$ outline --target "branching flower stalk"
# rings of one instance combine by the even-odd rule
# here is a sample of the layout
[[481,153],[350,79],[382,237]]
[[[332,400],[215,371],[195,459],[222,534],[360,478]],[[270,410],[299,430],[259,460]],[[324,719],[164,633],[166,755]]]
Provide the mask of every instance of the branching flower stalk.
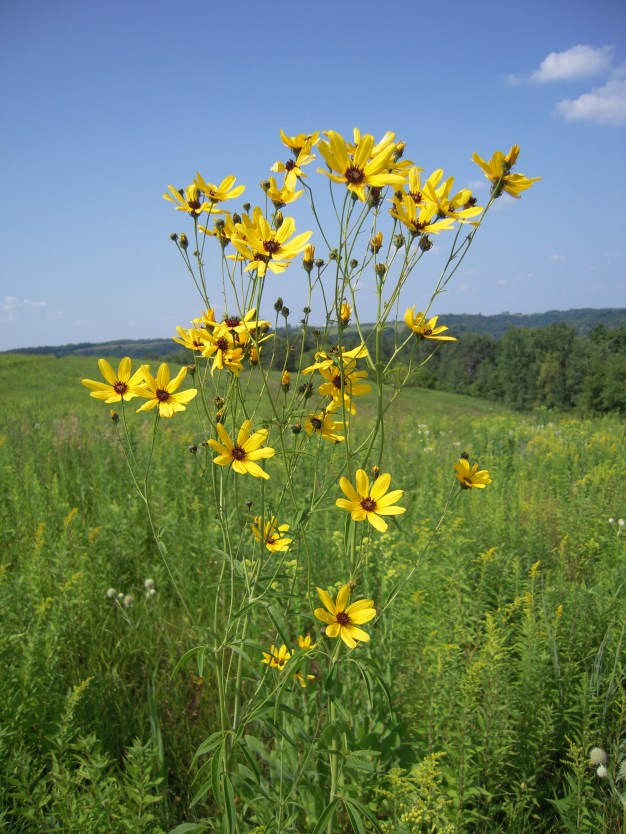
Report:
[[[431,475],[453,482],[440,518],[421,552],[403,565],[399,581],[385,592],[385,564],[371,557],[376,539],[390,533],[410,545],[404,513],[421,515],[410,501],[411,481],[388,457],[389,411],[425,360],[416,347],[423,341],[440,351],[454,338],[430,311],[467,254],[488,208],[504,192],[516,197],[536,181],[511,172],[520,150],[516,146],[485,161],[474,157],[491,183],[491,197],[483,212],[468,188],[455,192],[440,168],[424,178],[389,131],[379,140],[356,129],[350,140],[333,131],[280,136],[291,157],[272,166],[284,179],[263,178],[260,204],[237,202],[245,190],[230,174],[213,186],[199,172],[184,190],[169,186],[164,196],[192,228],[170,235],[199,294],[202,313],[177,330],[176,343],[193,354],[174,378],[164,363],[155,377],[146,364],[132,375],[130,358],[124,358],[116,371],[103,359],[99,364],[105,382],[83,380],[94,398],[122,405],[124,436],[114,420],[135,489],[146,507],[154,541],[191,624],[195,622],[173,576],[150,502],[152,462],[161,448],[156,439],[164,420],[194,418],[195,487],[202,516],[188,521],[203,525],[202,581],[206,581],[208,627],[193,626],[201,642],[185,654],[211,666],[218,725],[198,750],[198,801],[219,809],[222,819],[206,826],[230,832],[265,829],[290,834],[306,830],[333,831],[344,806],[357,833],[364,828],[354,799],[355,779],[348,763],[358,724],[368,722],[361,679],[386,687],[375,649],[378,623],[416,573],[461,492],[481,492],[492,478],[463,455],[450,472]],[[157,410],[145,468],[142,472],[131,439],[126,403],[135,397],[145,401],[138,411]],[[411,282],[437,237],[453,241],[436,285],[425,293]],[[310,208],[312,231],[300,229],[289,215],[290,204],[300,198]],[[290,310],[295,285],[306,302],[298,331]],[[319,194],[308,172],[314,159],[330,191]]]

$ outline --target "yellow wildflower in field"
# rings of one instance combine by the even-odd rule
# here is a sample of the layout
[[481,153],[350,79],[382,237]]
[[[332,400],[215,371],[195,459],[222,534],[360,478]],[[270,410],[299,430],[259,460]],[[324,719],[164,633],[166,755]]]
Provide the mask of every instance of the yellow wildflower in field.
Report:
[[328,141],[320,141],[317,147],[331,172],[318,168],[318,173],[323,173],[335,182],[343,184],[363,202],[367,199],[366,188],[379,188],[390,185],[395,186],[401,185],[405,180],[404,174],[396,173],[394,134],[387,134],[381,142],[374,146],[374,137],[369,134],[361,134],[355,131],[355,144],[350,148],[342,136],[334,131],[327,131]]
[[295,156],[297,157],[303,149],[308,146],[310,148],[317,144],[319,137],[319,131],[309,134],[301,133],[291,137],[286,135],[282,129],[280,129],[281,142],[287,147],[291,149]]
[[340,477],[340,487],[346,497],[337,499],[336,506],[349,511],[354,521],[368,521],[373,527],[381,532],[386,532],[388,524],[380,517],[384,515],[398,515],[404,513],[406,509],[395,505],[403,494],[403,490],[394,490],[388,493],[391,477],[388,473],[379,475],[370,486],[370,480],[365,470],[359,469],[356,473],[356,489],[346,477]]
[[343,400],[345,408],[352,416],[357,412],[352,403],[352,398],[368,394],[371,390],[371,386],[362,381],[368,377],[367,371],[356,371],[356,360],[350,360],[341,369],[334,365],[320,368],[320,373],[326,381],[318,387],[318,392],[324,396],[330,396],[332,400],[332,410],[340,409]]
[[366,345],[362,344],[350,350],[332,351],[326,352],[320,351],[315,353],[315,357],[316,362],[302,371],[304,375],[318,370],[330,368],[335,365],[342,368],[346,363],[351,363],[355,360],[365,358],[369,356],[369,352]]
[[[197,172],[194,182],[200,190],[207,198],[211,205],[235,198],[241,195],[246,190],[244,185],[235,186],[236,179],[233,175],[225,177],[220,184],[216,185],[205,182],[201,175]],[[213,207],[212,213],[217,213]]]
[[184,366],[175,378],[171,381],[169,366],[165,363],[161,363],[155,379],[150,372],[149,366],[143,365],[141,369],[145,380],[145,387],[139,390],[139,395],[149,400],[137,410],[137,412],[149,410],[158,407],[160,417],[171,418],[176,412],[185,410],[187,404],[197,395],[197,389],[187,389],[178,393],[175,393],[185,378],[188,369]]
[[543,178],[539,177],[529,179],[521,174],[511,174],[510,172],[517,159],[520,147],[514,144],[506,156],[500,151],[496,151],[488,162],[484,160],[475,152],[472,157],[473,161],[480,167],[487,178],[492,184],[492,192],[494,197],[500,197],[503,191],[516,198],[520,197],[522,191],[526,190]]
[[[253,524],[251,525],[253,534],[256,541],[263,541],[267,550],[271,552],[288,552],[292,539],[284,536],[289,529],[289,524],[283,524],[279,525],[275,516],[271,516],[269,520],[262,525],[260,516],[255,516]],[[263,536],[261,533],[261,527],[263,527]]]
[[345,327],[349,324],[352,313],[351,305],[347,302],[343,301],[340,306],[340,311],[339,320],[342,327]]
[[312,637],[308,634],[305,636],[297,636],[298,646],[300,650],[307,651],[316,647],[318,643],[312,643]]
[[213,459],[213,463],[222,466],[232,465],[232,469],[239,474],[250,474],[255,477],[266,479],[270,477],[259,465],[256,461],[274,456],[275,450],[269,447],[260,448],[266,440],[268,433],[267,429],[260,429],[251,434],[252,424],[250,420],[246,420],[239,431],[236,441],[232,441],[222,423],[217,423],[217,430],[221,443],[213,438],[207,441],[209,446],[220,454]]
[[293,650],[289,650],[284,643],[280,648],[276,648],[272,643],[269,652],[263,652],[263,658],[260,662],[266,664],[273,668],[278,668],[281,672],[293,654]]
[[453,227],[455,221],[452,217],[444,216],[443,218],[439,215],[437,205],[431,201],[416,203],[411,195],[407,194],[400,199],[395,199],[389,214],[398,220],[414,235],[428,234],[432,233],[436,234],[442,231],[449,230]]
[[237,316],[225,316],[222,322],[222,326],[234,334],[238,343],[243,345],[259,330],[264,333],[269,329],[270,325],[269,321],[258,319],[256,309],[252,308],[241,318]]
[[458,463],[454,463],[455,474],[461,485],[465,489],[479,488],[482,489],[492,481],[487,470],[478,471],[478,463],[471,466],[466,458],[461,458]]
[[343,422],[333,420],[330,414],[325,411],[321,411],[307,416],[305,423],[305,432],[310,436],[316,434],[330,441],[340,442],[345,440],[345,436],[336,433],[343,427]]
[[308,176],[302,170],[303,166],[309,164],[317,157],[311,153],[312,144],[309,138],[299,149],[294,148],[294,153],[295,159],[291,159],[284,163],[278,161],[270,168],[274,172],[284,172],[284,182],[286,187],[290,189],[294,189],[299,178]]
[[303,190],[297,191],[285,181],[284,185],[279,188],[274,177],[269,177],[268,181],[262,184],[264,190],[276,209],[280,209],[286,205],[295,201],[303,194]]
[[436,188],[427,182],[425,189],[427,198],[436,205],[439,215],[450,217],[461,223],[467,223],[476,226],[480,223],[473,219],[482,213],[483,209],[476,204],[476,200],[469,189],[462,189],[451,198],[450,194],[454,180],[453,177],[449,177],[442,185]]
[[197,328],[193,328],[187,329],[177,326],[176,329],[179,337],[172,337],[175,342],[191,350],[198,351],[202,351],[206,346],[206,330]]
[[295,220],[291,217],[285,218],[278,229],[272,228],[263,215],[260,208],[256,206],[251,219],[244,217],[241,222],[235,224],[235,234],[231,240],[239,255],[249,262],[245,271],[257,270],[258,276],[263,277],[268,269],[275,273],[283,272],[296,255],[303,251],[312,233],[311,231],[297,235],[290,240],[295,231]]
[[438,315],[427,320],[425,313],[421,312],[415,313],[416,305],[411,308],[407,308],[404,317],[404,322],[419,338],[431,340],[444,341],[449,340],[456,341],[456,337],[441,334],[448,330],[447,326],[441,325],[437,328],[437,323]]
[[82,384],[91,390],[90,396],[103,400],[107,403],[126,401],[140,395],[140,390],[143,386],[144,375],[141,368],[131,376],[132,363],[130,357],[124,357],[119,364],[117,374],[106,360],[102,358],[98,360],[99,369],[107,383],[85,379],[81,380]]
[[370,640],[369,634],[357,627],[371,620],[376,616],[373,600],[369,599],[363,599],[348,605],[350,593],[350,586],[346,584],[341,587],[334,602],[326,591],[318,587],[317,592],[325,608],[317,608],[314,612],[315,617],[326,624],[325,635],[331,638],[340,637],[349,648],[354,648],[357,641],[366,642]]
[[242,369],[243,349],[235,344],[233,336],[227,327],[218,324],[211,333],[206,332],[204,338],[204,346],[202,350],[202,355],[213,359],[211,370],[212,376],[216,369],[221,370],[227,369],[237,376]]
[[172,186],[168,185],[169,194],[163,194],[163,198],[176,204],[176,210],[184,211],[196,219],[203,211],[208,211],[212,208],[210,203],[205,202],[198,185],[194,182],[188,186],[184,191],[182,189],[178,190]]

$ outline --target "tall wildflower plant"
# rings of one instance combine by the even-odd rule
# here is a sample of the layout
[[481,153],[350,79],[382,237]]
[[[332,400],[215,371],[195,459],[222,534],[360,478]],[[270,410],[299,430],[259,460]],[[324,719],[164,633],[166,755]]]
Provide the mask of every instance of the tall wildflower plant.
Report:
[[[369,717],[393,709],[389,678],[378,662],[385,633],[385,615],[418,563],[390,585],[373,555],[375,539],[390,533],[402,538],[402,517],[411,500],[411,485],[389,471],[386,455],[386,414],[418,369],[415,346],[426,341],[435,351],[454,339],[434,313],[437,300],[465,258],[489,208],[505,191],[516,197],[536,181],[512,172],[520,148],[476,161],[492,184],[485,207],[440,168],[428,174],[404,157],[405,146],[389,131],[380,140],[356,130],[350,140],[333,131],[281,136],[287,160],[276,162],[262,185],[261,206],[238,202],[245,191],[232,175],[213,185],[199,175],[183,190],[170,186],[164,196],[188,225],[170,236],[199,295],[198,315],[172,338],[189,351],[189,364],[173,374],[165,363],[154,371],[145,364],[134,371],[125,357],[116,370],[103,359],[99,363],[104,381],[83,380],[94,396],[116,407],[112,416],[137,491],[146,506],[156,543],[169,572],[168,554],[151,501],[150,472],[163,422],[191,410],[199,439],[190,446],[203,513],[196,521],[207,528],[206,580],[213,613],[210,622],[196,622],[171,570],[170,576],[198,636],[183,660],[197,662],[200,675],[213,681],[216,701],[215,729],[195,753],[196,803],[201,820],[182,822],[178,831],[278,832],[381,829],[373,785],[397,760],[377,749]],[[448,473],[450,489],[436,532],[453,500],[464,491],[484,488],[492,479],[464,453]],[[411,280],[436,241],[449,242],[449,254],[438,278],[426,293]],[[144,459],[130,438],[131,413],[152,412],[152,441]],[[306,288],[307,303],[298,326],[292,325],[286,300],[295,281]],[[288,209],[297,200],[310,208],[311,229],[299,230]],[[211,246],[221,255],[221,268],[208,267]]]

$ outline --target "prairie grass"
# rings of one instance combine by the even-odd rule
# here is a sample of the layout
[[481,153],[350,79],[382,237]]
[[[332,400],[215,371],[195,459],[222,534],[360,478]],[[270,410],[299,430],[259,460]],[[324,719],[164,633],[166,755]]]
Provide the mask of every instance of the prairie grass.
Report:
[[[405,490],[406,513],[383,539],[372,539],[365,571],[372,596],[385,600],[409,565],[417,565],[403,594],[371,633],[389,699],[372,699],[367,712],[351,712],[351,691],[341,694],[355,756],[344,766],[356,773],[363,791],[356,798],[371,810],[381,830],[392,832],[624,832],[618,768],[626,753],[625,635],[626,611],[626,534],[607,520],[626,515],[624,424],[615,418],[578,420],[544,412],[523,416],[485,401],[432,391],[405,388],[386,422],[386,457],[396,485]],[[153,463],[153,515],[174,577],[190,611],[183,609],[153,539],[142,504],[132,490],[109,411],[86,396],[78,381],[94,374],[92,359],[0,356],[0,379],[11,395],[0,404],[0,827],[6,831],[156,832],[212,815],[210,799],[194,803],[196,767],[188,767],[199,744],[217,729],[216,695],[211,677],[181,658],[201,640],[200,626],[213,618],[219,529],[209,510],[199,466],[205,453],[194,410],[162,427]],[[488,490],[460,494],[438,534],[432,536],[451,487],[452,463],[464,449],[488,465],[493,481]],[[335,512],[315,516],[316,583],[334,584],[333,561],[343,537]],[[279,739],[259,730],[255,764],[263,773],[292,765]],[[588,762],[588,751],[597,744],[608,752],[609,778],[599,778]],[[136,455],[145,455],[151,439],[146,422],[131,427]],[[255,641],[261,649],[277,638],[272,623],[258,619]],[[316,684],[293,695],[289,708],[304,713]],[[251,520],[243,487],[236,524],[241,530]],[[338,831],[349,831],[350,820],[337,817]],[[302,490],[308,489],[306,468],[298,475]],[[349,684],[362,689],[366,683],[357,676]],[[156,594],[144,587],[152,578]]]

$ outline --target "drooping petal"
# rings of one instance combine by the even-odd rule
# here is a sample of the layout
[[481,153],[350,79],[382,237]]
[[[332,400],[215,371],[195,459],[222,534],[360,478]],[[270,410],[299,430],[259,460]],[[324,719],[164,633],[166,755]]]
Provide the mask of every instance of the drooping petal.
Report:
[[323,589],[317,587],[316,589],[319,597],[321,601],[326,608],[332,615],[336,615],[336,609],[335,604],[329,594]]

